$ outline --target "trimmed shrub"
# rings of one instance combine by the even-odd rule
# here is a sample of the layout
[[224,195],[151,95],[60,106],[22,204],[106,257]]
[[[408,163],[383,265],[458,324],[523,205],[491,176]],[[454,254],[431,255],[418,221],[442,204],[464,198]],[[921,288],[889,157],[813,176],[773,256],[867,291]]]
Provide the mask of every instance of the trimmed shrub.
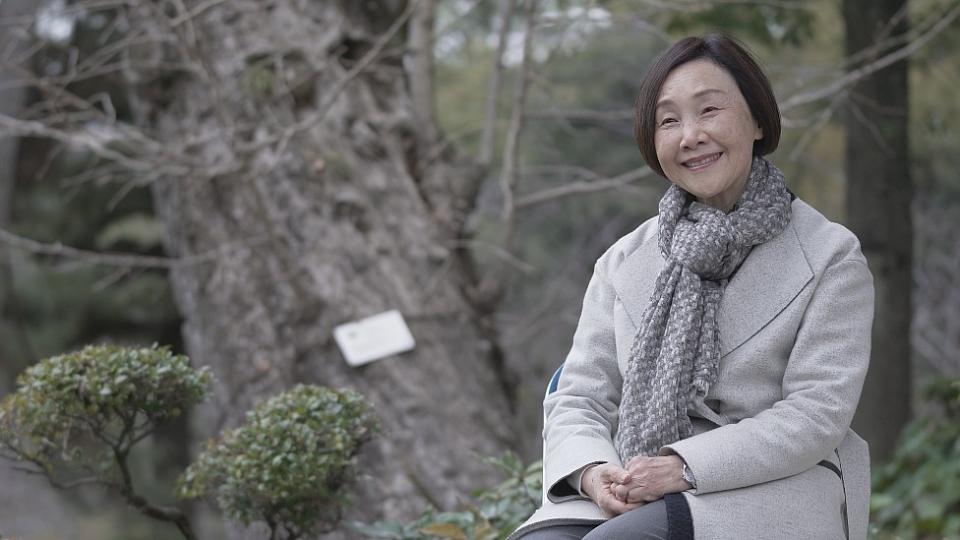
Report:
[[246,422],[238,428],[225,432],[219,441],[210,441],[206,449],[179,479],[179,490],[181,497],[213,497],[229,518],[245,524],[263,520],[274,534],[283,529],[288,539],[313,535],[333,529],[340,520],[343,507],[348,503],[346,489],[356,479],[355,457],[361,446],[371,438],[376,429],[376,423],[370,408],[360,395],[351,391],[338,391],[322,387],[300,385],[261,404],[247,414]]

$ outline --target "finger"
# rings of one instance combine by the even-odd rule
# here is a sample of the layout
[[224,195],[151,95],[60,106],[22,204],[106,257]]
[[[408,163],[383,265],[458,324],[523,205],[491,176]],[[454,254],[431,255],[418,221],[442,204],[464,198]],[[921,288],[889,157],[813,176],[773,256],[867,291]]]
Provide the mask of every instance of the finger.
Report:
[[612,491],[616,498],[621,501],[627,501],[628,494],[631,490],[629,485],[620,484],[612,486]]
[[639,502],[629,503],[617,500],[611,496],[606,505],[606,510],[617,515],[627,512],[645,504],[645,503],[641,501]]
[[607,483],[613,483],[622,484],[629,483],[633,476],[627,471],[621,468],[614,466],[609,466],[600,471],[600,476],[601,480]]
[[[635,487],[628,490],[620,500],[628,504],[633,504],[650,502],[649,498],[651,495],[649,490],[644,487]],[[656,501],[656,498],[652,499]]]

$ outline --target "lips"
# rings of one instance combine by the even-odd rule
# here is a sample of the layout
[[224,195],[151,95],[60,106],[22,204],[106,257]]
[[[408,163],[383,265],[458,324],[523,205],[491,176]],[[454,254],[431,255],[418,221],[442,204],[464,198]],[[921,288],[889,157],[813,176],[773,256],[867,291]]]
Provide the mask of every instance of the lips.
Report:
[[721,156],[722,152],[715,153],[701,156],[687,160],[681,163],[683,166],[691,170],[701,170],[709,166],[718,160]]

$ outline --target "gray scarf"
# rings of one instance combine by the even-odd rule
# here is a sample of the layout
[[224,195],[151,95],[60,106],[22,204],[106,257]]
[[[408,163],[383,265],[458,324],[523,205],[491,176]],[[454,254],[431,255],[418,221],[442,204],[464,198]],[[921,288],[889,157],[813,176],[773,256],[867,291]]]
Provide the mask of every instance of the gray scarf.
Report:
[[724,289],[730,277],[755,246],[774,238],[784,230],[791,217],[791,197],[780,171],[765,159],[755,156],[744,192],[731,214],[695,201],[688,193],[672,184],[659,203],[659,246],[666,263],[657,279],[649,304],[643,314],[632,346],[624,379],[615,445],[624,463],[636,455],[654,456],[663,446],[691,436],[691,422],[687,412],[690,405],[703,400],[717,379],[720,353],[717,314]]

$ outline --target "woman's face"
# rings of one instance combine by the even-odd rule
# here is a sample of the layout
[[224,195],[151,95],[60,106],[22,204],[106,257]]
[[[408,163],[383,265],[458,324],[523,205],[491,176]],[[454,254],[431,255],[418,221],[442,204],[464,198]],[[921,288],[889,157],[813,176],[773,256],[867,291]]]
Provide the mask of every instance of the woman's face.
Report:
[[751,168],[753,144],[763,136],[761,129],[753,117],[744,98],[731,75],[715,63],[706,59],[697,59],[681,65],[672,70],[666,78],[659,94],[655,114],[655,143],[657,158],[668,179],[696,197],[702,202],[726,211],[730,210],[742,194]]

